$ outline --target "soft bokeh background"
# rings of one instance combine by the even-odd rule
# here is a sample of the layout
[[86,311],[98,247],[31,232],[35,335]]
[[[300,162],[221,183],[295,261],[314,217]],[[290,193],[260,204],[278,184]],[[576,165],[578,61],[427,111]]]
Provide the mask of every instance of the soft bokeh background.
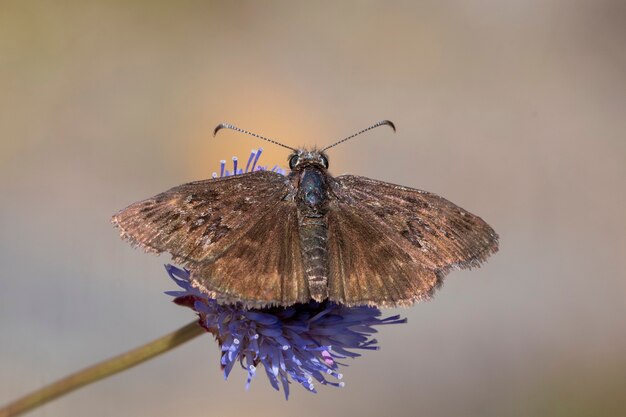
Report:
[[317,396],[295,387],[288,403],[259,375],[248,394],[244,392],[245,373],[236,370],[225,383],[218,369],[219,350],[208,335],[157,359],[33,411],[32,416],[213,416],[290,415],[429,416],[626,416],[626,137],[626,4],[622,1],[546,1],[293,2],[17,1],[0,2],[0,404],[61,376],[169,332],[193,319],[192,313],[171,303],[163,291],[174,289],[162,266],[167,261],[130,248],[109,224],[110,215],[130,203],[186,181],[205,178],[218,168],[218,161],[263,145],[265,163],[285,163],[285,150],[230,131],[213,140],[209,132],[223,120],[294,145],[325,145],[385,117],[398,124],[397,135],[381,128],[331,151],[331,171],[336,174],[348,172],[437,192],[487,220],[501,235],[501,250],[482,269],[452,273],[434,301],[401,311],[410,319],[407,325],[382,328],[379,337],[382,349],[350,362],[343,390],[322,387]]

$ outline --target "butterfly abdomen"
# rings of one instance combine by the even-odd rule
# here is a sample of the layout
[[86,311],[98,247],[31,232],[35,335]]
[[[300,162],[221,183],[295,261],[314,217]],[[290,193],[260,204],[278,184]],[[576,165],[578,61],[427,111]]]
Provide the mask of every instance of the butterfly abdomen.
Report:
[[317,301],[321,301],[328,298],[328,277],[329,273],[327,243],[327,236],[328,230],[326,216],[321,217],[300,217],[299,222],[299,230],[301,246],[301,251],[305,276],[307,280],[311,297]]
[[298,211],[299,230],[303,265],[305,276],[307,280],[311,297],[320,302],[328,297],[328,280],[329,270],[327,244],[328,238],[328,226],[327,222],[328,198],[326,176],[322,171],[313,167],[302,169],[296,199]]

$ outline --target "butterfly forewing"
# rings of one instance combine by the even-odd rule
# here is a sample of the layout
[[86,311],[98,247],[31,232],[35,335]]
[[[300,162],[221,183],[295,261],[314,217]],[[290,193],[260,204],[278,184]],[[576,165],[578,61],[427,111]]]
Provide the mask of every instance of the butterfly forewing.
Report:
[[468,212],[436,194],[358,176],[346,175],[335,178],[333,183],[334,197],[342,204],[358,206],[379,229],[383,227],[394,241],[402,242],[411,258],[423,267],[433,270],[442,275],[452,268],[461,268],[477,266],[492,253],[497,251],[498,237],[492,228],[480,218]]
[[123,238],[152,252],[169,252],[174,260],[185,264],[191,262],[211,262],[224,253],[252,228],[264,214],[272,212],[274,208],[289,192],[289,184],[284,176],[269,171],[258,171],[248,174],[193,182],[175,187],[153,197],[136,203],[122,210],[113,217],[112,221],[118,227]]

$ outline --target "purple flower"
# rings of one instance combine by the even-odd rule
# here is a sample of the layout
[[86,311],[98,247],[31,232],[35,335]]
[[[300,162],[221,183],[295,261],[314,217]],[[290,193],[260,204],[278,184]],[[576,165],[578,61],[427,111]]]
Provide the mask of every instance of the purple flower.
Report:
[[370,336],[377,331],[374,325],[406,323],[406,319],[401,319],[398,315],[382,319],[380,309],[366,306],[347,307],[327,301],[320,303],[296,304],[289,307],[273,307],[258,309],[248,309],[240,305],[221,305],[191,286],[189,270],[178,268],[172,265],[166,265],[167,272],[182,290],[166,292],[175,298],[174,303],[192,308],[198,313],[200,325],[213,334],[221,347],[221,366],[226,380],[237,361],[247,372],[246,390],[257,373],[259,366],[263,367],[271,385],[278,391],[281,384],[287,399],[289,395],[289,385],[293,380],[315,394],[315,383],[343,387],[342,374],[338,372],[340,365],[347,366],[339,361],[348,357],[353,358],[360,356],[354,349],[377,350],[376,340]]

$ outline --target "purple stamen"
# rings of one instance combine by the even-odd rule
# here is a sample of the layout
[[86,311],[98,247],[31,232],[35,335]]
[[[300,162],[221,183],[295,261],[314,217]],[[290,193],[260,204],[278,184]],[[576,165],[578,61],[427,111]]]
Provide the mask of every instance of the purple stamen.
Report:
[[220,177],[223,177],[224,175],[224,173],[226,162],[225,160],[221,160],[220,163]]
[[261,154],[263,150],[262,148],[259,148],[255,157],[252,167],[252,171],[254,171],[257,163]]
[[248,173],[249,171],[250,166],[253,160],[256,155],[257,151],[253,149],[251,152],[250,156],[246,165],[246,167],[245,172]]
[[236,174],[238,170],[237,169],[238,158],[235,156],[232,157],[233,165],[233,173]]

